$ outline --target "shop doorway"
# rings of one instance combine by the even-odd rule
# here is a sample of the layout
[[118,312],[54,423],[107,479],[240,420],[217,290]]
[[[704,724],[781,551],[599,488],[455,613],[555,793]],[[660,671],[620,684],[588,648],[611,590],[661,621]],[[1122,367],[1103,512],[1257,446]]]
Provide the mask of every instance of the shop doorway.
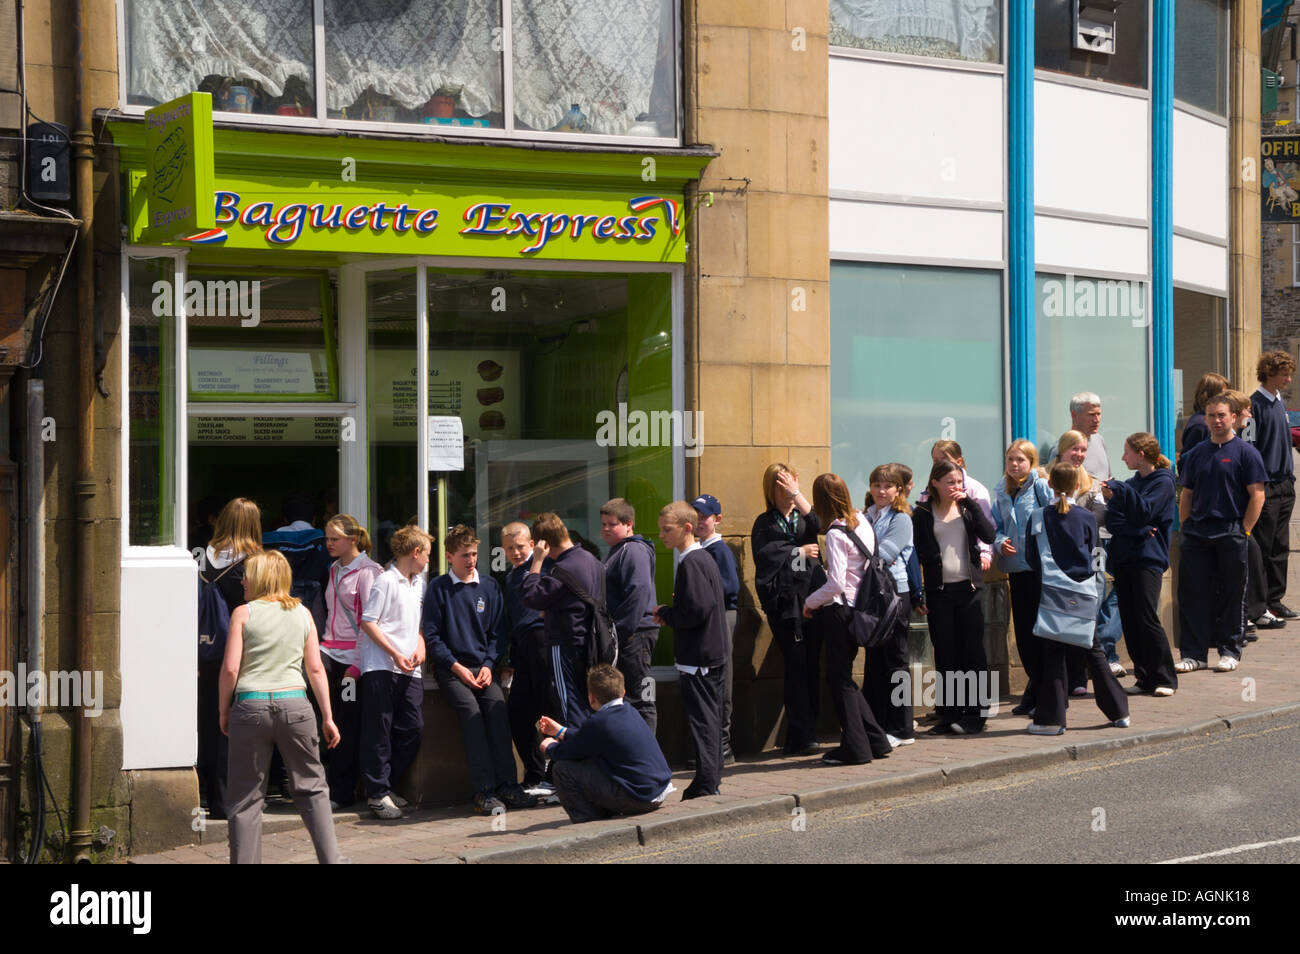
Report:
[[[213,519],[227,500],[241,496],[254,500],[261,508],[263,533],[275,531],[302,518],[318,529],[339,510],[340,469],[339,418],[331,416],[265,416],[265,408],[258,408],[259,416],[194,416],[190,418],[188,476],[190,524],[188,543],[190,550],[205,546],[211,537]],[[305,503],[311,507],[311,517],[304,517],[296,510]]]

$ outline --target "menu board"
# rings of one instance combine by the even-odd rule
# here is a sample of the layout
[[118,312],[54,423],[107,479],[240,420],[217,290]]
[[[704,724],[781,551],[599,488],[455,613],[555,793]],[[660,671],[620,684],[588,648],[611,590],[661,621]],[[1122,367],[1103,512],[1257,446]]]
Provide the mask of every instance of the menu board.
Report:
[[323,352],[283,352],[260,349],[194,349],[189,350],[188,358],[190,391],[194,394],[227,394],[243,396],[272,395],[311,395],[319,392],[318,385],[323,378],[324,389],[328,389],[328,371],[325,365]]
[[[465,440],[482,439],[490,440],[515,439],[520,436],[522,425],[520,358],[518,351],[443,350],[430,352],[428,373],[428,415],[433,416],[452,416],[461,418]],[[415,441],[417,405],[416,372],[411,351],[371,349],[368,366],[371,413],[370,439],[379,442]]]
[[190,443],[209,444],[256,444],[303,445],[338,444],[340,420],[332,417],[277,417],[261,416],[239,417],[189,417],[188,426]]

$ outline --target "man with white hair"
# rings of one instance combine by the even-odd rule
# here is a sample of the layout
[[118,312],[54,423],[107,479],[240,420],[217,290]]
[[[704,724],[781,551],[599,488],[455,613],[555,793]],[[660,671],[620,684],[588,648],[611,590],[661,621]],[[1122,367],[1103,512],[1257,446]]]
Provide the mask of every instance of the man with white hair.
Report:
[[[1108,480],[1112,477],[1107,448],[1099,430],[1101,421],[1101,397],[1094,392],[1079,392],[1070,399],[1069,408],[1073,429],[1087,437],[1089,446],[1082,466],[1096,480]],[[1117,597],[1112,586],[1106,594],[1104,573],[1099,584],[1103,597],[1098,613],[1096,634],[1109,663],[1112,673],[1118,677],[1127,675],[1127,671],[1119,662],[1116,645],[1122,632],[1122,624],[1118,610]],[[1072,659],[1070,685],[1073,694],[1082,694],[1086,689],[1086,672],[1078,659]],[[1099,530],[1101,545],[1108,554],[1111,535],[1102,525]],[[1048,466],[1055,460],[1056,452],[1054,448]]]

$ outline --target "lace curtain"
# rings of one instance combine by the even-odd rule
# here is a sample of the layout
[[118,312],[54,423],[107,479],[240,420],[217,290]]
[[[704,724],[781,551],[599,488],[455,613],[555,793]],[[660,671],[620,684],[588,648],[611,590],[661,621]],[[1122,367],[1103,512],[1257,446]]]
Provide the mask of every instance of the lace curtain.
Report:
[[[514,0],[513,9],[515,112],[519,121],[541,131],[556,126],[576,102],[595,133],[624,134],[640,114],[650,111],[656,68],[662,57],[670,70],[675,67],[670,0]],[[499,1],[495,0],[327,0],[325,7],[327,109],[335,112],[351,107],[368,87],[410,109],[418,109],[442,88],[456,89],[457,106],[475,118],[503,111]],[[311,0],[129,0],[129,90],[133,97],[162,102],[197,86],[212,74],[258,81],[271,96],[282,96],[289,77],[303,78],[309,95],[315,91]]]
[[1001,27],[1001,0],[830,0],[831,43],[922,55],[946,56],[985,62],[996,62],[999,58]]

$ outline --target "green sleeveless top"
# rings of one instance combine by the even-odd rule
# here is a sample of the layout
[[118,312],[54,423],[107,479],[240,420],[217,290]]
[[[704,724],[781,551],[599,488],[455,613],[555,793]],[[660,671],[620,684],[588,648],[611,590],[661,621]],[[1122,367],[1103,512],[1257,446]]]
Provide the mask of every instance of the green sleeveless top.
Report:
[[263,691],[290,688],[306,688],[303,667],[304,652],[310,621],[307,610],[300,604],[288,610],[277,601],[259,601],[248,602],[249,618],[243,631],[243,650],[236,692]]

